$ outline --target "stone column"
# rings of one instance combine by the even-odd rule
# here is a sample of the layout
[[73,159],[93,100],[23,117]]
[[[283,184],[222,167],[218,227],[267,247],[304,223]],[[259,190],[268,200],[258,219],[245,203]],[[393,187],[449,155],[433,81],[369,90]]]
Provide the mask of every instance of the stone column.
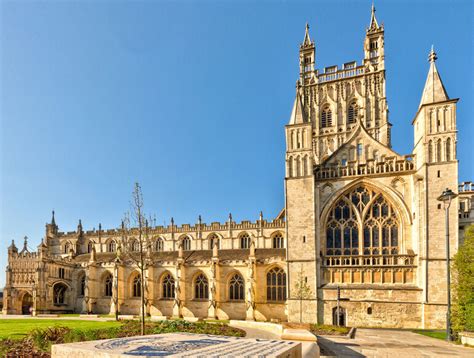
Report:
[[184,289],[185,285],[184,259],[182,243],[180,243],[178,257],[177,262],[175,268],[175,299],[173,307],[173,317],[179,318],[183,318],[182,309],[183,305],[185,301],[185,293]]
[[246,320],[255,321],[255,311],[256,305],[255,301],[256,291],[256,265],[255,248],[255,244],[254,240],[251,241],[250,252],[247,267],[247,276],[246,280],[247,282],[246,286],[247,290],[246,295]]
[[218,254],[217,241],[215,241],[213,248],[213,256],[211,260],[210,272],[211,272],[209,284],[209,299],[208,318],[217,319],[218,315],[217,316],[219,297],[218,283],[219,271],[219,261]]

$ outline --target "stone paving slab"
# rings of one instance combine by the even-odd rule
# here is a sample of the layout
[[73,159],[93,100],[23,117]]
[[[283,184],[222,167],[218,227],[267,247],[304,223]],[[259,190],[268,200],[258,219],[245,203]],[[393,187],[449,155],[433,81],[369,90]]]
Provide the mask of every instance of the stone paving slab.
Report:
[[428,337],[408,331],[396,330],[374,329],[358,329],[354,340],[343,337],[333,336],[318,336],[318,342],[330,350],[338,357],[375,357],[379,358],[392,357],[400,358],[437,357],[474,357],[474,349],[465,347],[434,338]]
[[52,345],[52,358],[90,358],[95,357],[99,358],[140,357],[209,357],[257,357],[280,358],[300,358],[302,354],[301,343],[289,341],[253,339],[186,333],[171,333],[165,334],[132,337],[64,344]]

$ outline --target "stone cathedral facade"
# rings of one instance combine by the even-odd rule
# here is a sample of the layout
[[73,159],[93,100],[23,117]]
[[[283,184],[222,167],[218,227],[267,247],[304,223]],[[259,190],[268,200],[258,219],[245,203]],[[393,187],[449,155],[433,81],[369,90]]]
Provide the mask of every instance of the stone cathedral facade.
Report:
[[[457,189],[459,196],[453,202],[449,215],[452,256],[457,251],[464,227],[473,221],[474,186],[470,183],[458,184],[456,109],[457,100],[449,97],[437,69],[435,51],[430,51],[428,75],[418,108],[413,109],[412,123],[414,134],[413,152],[402,156],[391,149],[391,129],[385,87],[384,27],[377,22],[373,8],[363,45],[364,58],[361,63],[352,62],[317,70],[315,45],[310,37],[308,25],[299,53],[300,74],[296,87],[296,96],[286,132],[286,148],[285,207],[274,220],[265,220],[262,215],[254,222],[235,222],[229,214],[228,222],[204,224],[200,217],[195,224],[152,226],[145,247],[148,266],[142,279],[129,254],[138,251],[139,243],[133,235],[125,238],[121,229],[84,231],[80,221],[76,231],[60,232],[54,218],[46,226],[46,233],[36,252],[29,252],[26,243],[21,251],[13,244],[9,247],[3,310],[5,314],[71,312],[113,314],[138,314],[140,310],[141,280],[145,283],[146,314],[153,316],[259,320],[302,321],[331,324],[336,321],[338,288],[341,296],[339,318],[345,324],[353,326],[436,328],[444,326],[446,310],[445,210],[437,199],[445,188]],[[304,295],[297,287],[308,287]]]

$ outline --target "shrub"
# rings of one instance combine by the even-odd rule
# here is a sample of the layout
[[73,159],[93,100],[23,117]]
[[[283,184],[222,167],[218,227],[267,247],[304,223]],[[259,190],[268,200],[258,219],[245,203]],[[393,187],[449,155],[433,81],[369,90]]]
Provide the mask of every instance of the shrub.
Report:
[[451,316],[452,320],[452,329],[456,334],[463,331],[469,331],[474,332],[474,244],[474,225],[470,225],[465,231],[464,242],[460,247],[453,260],[453,307]]

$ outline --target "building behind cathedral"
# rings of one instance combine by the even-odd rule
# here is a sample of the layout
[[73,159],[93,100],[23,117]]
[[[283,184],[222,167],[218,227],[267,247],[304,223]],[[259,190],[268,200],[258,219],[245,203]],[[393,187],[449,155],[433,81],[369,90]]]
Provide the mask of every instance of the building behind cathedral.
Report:
[[[458,184],[456,105],[458,100],[449,98],[436,66],[437,56],[433,49],[429,54],[428,75],[418,108],[413,109],[414,144],[412,154],[400,155],[391,148],[391,129],[386,94],[384,27],[378,23],[373,9],[363,45],[364,57],[361,63],[354,61],[317,70],[315,44],[311,39],[308,25],[299,51],[300,75],[296,85],[296,96],[289,123],[285,128],[286,148],[285,206],[276,219],[236,222],[230,217],[225,223],[203,223],[200,218],[193,224],[153,226],[146,244],[146,259],[150,264],[145,273],[146,313],[152,316],[261,320],[299,321],[301,310],[303,321],[331,324],[337,319],[337,291],[344,300],[340,301],[340,321],[352,326],[439,328],[445,324],[447,296],[444,206],[437,199],[446,187],[460,193],[452,204],[449,216],[451,255],[455,254],[462,239],[464,227],[474,220],[474,186],[471,182]],[[132,236],[124,237],[121,228],[84,231],[80,221],[76,231],[60,232],[53,213],[52,221],[46,225],[46,233],[36,252],[29,252],[26,243],[20,252],[13,242],[9,249],[3,312],[7,314],[36,313],[74,312],[104,314],[139,314],[142,277],[130,257],[139,250],[139,242]],[[310,292],[303,297],[297,286],[308,286]]]

